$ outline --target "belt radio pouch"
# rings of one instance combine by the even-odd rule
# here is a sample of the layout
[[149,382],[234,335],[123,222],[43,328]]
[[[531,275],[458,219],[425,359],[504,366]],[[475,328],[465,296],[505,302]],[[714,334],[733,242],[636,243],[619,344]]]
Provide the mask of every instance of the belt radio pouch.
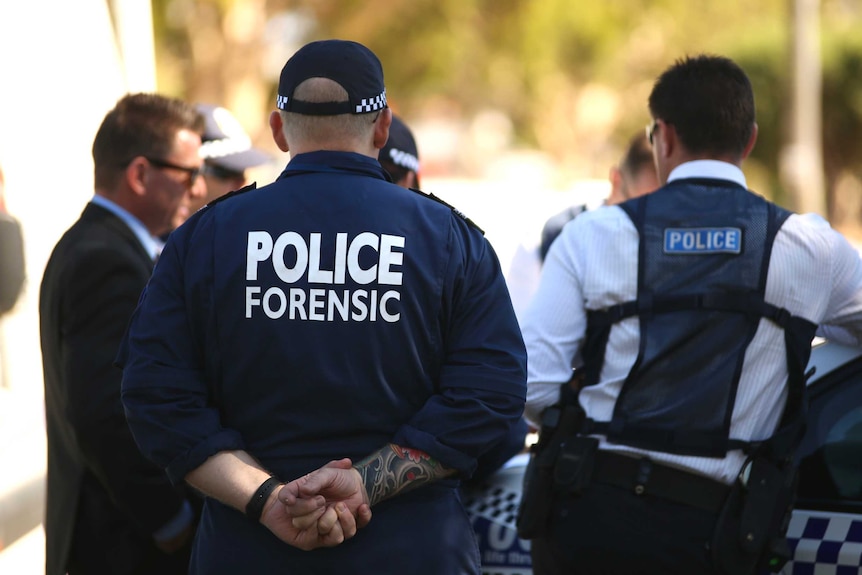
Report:
[[560,445],[559,452],[554,469],[554,486],[559,491],[578,496],[589,485],[592,475],[599,443],[598,439],[586,436],[573,436],[565,439]]
[[764,458],[754,458],[748,462],[744,468],[743,478],[735,483],[719,516],[711,546],[713,560],[723,575],[734,575],[767,571],[775,573],[779,572],[790,557],[790,550],[786,540],[786,532],[791,515],[795,490],[796,468],[790,464],[781,466]]
[[552,499],[553,475],[555,454],[549,445],[540,451],[537,443],[531,447],[531,453],[528,465],[526,469],[523,481],[522,498],[520,503],[516,522],[518,535],[522,539],[534,539],[545,534],[551,509]]
[[523,539],[534,539],[544,535],[550,518],[554,492],[557,461],[563,444],[575,438],[575,432],[583,421],[583,411],[576,405],[556,406],[547,409],[544,414],[538,442],[532,446],[529,462],[524,475],[522,494],[516,524],[519,537]]
[[539,537],[545,533],[552,503],[553,471],[560,443],[557,432],[560,424],[562,409],[559,405],[550,407],[543,413],[538,442],[530,446],[530,456],[523,480],[522,497],[519,507],[516,523],[518,534],[521,539],[531,539]]

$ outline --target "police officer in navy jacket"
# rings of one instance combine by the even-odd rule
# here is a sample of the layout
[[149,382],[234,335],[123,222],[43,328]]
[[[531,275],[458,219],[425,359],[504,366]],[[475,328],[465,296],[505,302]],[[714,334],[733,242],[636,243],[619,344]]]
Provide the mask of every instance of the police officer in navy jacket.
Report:
[[144,453],[163,466],[174,482],[186,481],[208,495],[193,552],[191,573],[376,573],[479,574],[478,550],[458,493],[459,480],[471,476],[478,458],[519,421],[525,401],[526,353],[496,255],[480,230],[456,210],[424,194],[406,191],[390,182],[377,160],[391,121],[380,62],[367,48],[354,42],[330,40],[306,44],[282,68],[276,109],[269,118],[275,141],[292,159],[274,184],[231,194],[199,211],[171,235],[131,323],[119,360],[124,365],[123,398],[130,426]]

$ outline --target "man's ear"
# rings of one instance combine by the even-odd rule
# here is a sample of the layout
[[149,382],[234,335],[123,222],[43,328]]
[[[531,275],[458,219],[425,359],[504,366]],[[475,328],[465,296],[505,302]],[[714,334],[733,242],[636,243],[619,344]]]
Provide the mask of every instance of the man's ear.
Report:
[[389,134],[389,130],[392,120],[392,113],[390,108],[384,108],[381,112],[380,116],[375,123],[374,128],[374,135],[373,144],[376,149],[379,150],[383,148],[388,140]]
[[758,134],[758,127],[757,123],[754,123],[751,135],[747,144],[742,153],[741,160],[745,159],[749,156],[753,149],[755,145]]
[[145,195],[147,187],[147,180],[149,176],[148,171],[148,161],[142,156],[138,156],[131,161],[125,168],[123,177],[128,188],[131,189],[136,196],[141,196]]
[[616,164],[609,169],[609,179],[611,186],[611,190],[607,198],[607,203],[613,205],[621,202],[627,199],[623,192],[624,188],[624,183],[621,170]]
[[274,110],[270,116],[269,122],[273,139],[276,144],[281,151],[285,152],[289,152],[289,147],[283,131],[283,123],[281,115],[277,110]]
[[679,144],[677,135],[674,126],[659,119],[659,128],[655,137],[654,145],[657,149],[658,155],[663,158],[669,158],[676,152]]
[[403,187],[412,188],[419,188],[418,178],[417,174],[413,171],[409,171],[405,176],[406,184],[408,184]]
[[623,184],[623,180],[622,173],[620,169],[617,165],[613,165],[609,170],[609,180],[613,189],[619,189]]

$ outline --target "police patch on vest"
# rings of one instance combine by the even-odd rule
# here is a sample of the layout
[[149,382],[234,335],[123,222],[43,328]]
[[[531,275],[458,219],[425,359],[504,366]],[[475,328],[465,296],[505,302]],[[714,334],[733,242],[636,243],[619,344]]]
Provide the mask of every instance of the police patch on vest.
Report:
[[701,254],[732,253],[737,254],[741,253],[742,230],[738,228],[728,228],[665,228],[664,233],[664,252],[670,254]]

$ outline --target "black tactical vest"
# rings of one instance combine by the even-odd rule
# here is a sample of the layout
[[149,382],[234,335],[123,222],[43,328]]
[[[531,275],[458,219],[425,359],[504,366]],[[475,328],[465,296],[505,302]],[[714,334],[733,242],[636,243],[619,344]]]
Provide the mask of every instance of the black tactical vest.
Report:
[[781,423],[770,448],[786,453],[797,442],[803,429],[805,406],[805,370],[816,325],[763,300],[774,236],[791,213],[730,182],[719,180],[690,179],[673,182],[654,193],[621,204],[640,235],[637,300],[589,313],[584,355],[587,364],[585,386],[598,382],[611,325],[625,318],[637,315],[640,327],[640,352],[617,398],[611,422],[587,421],[587,433],[606,435],[608,441],[661,452],[722,458],[730,449],[752,450],[752,443],[729,438],[730,424],[745,353],[762,318],[767,318],[784,329],[789,374],[787,403]]

